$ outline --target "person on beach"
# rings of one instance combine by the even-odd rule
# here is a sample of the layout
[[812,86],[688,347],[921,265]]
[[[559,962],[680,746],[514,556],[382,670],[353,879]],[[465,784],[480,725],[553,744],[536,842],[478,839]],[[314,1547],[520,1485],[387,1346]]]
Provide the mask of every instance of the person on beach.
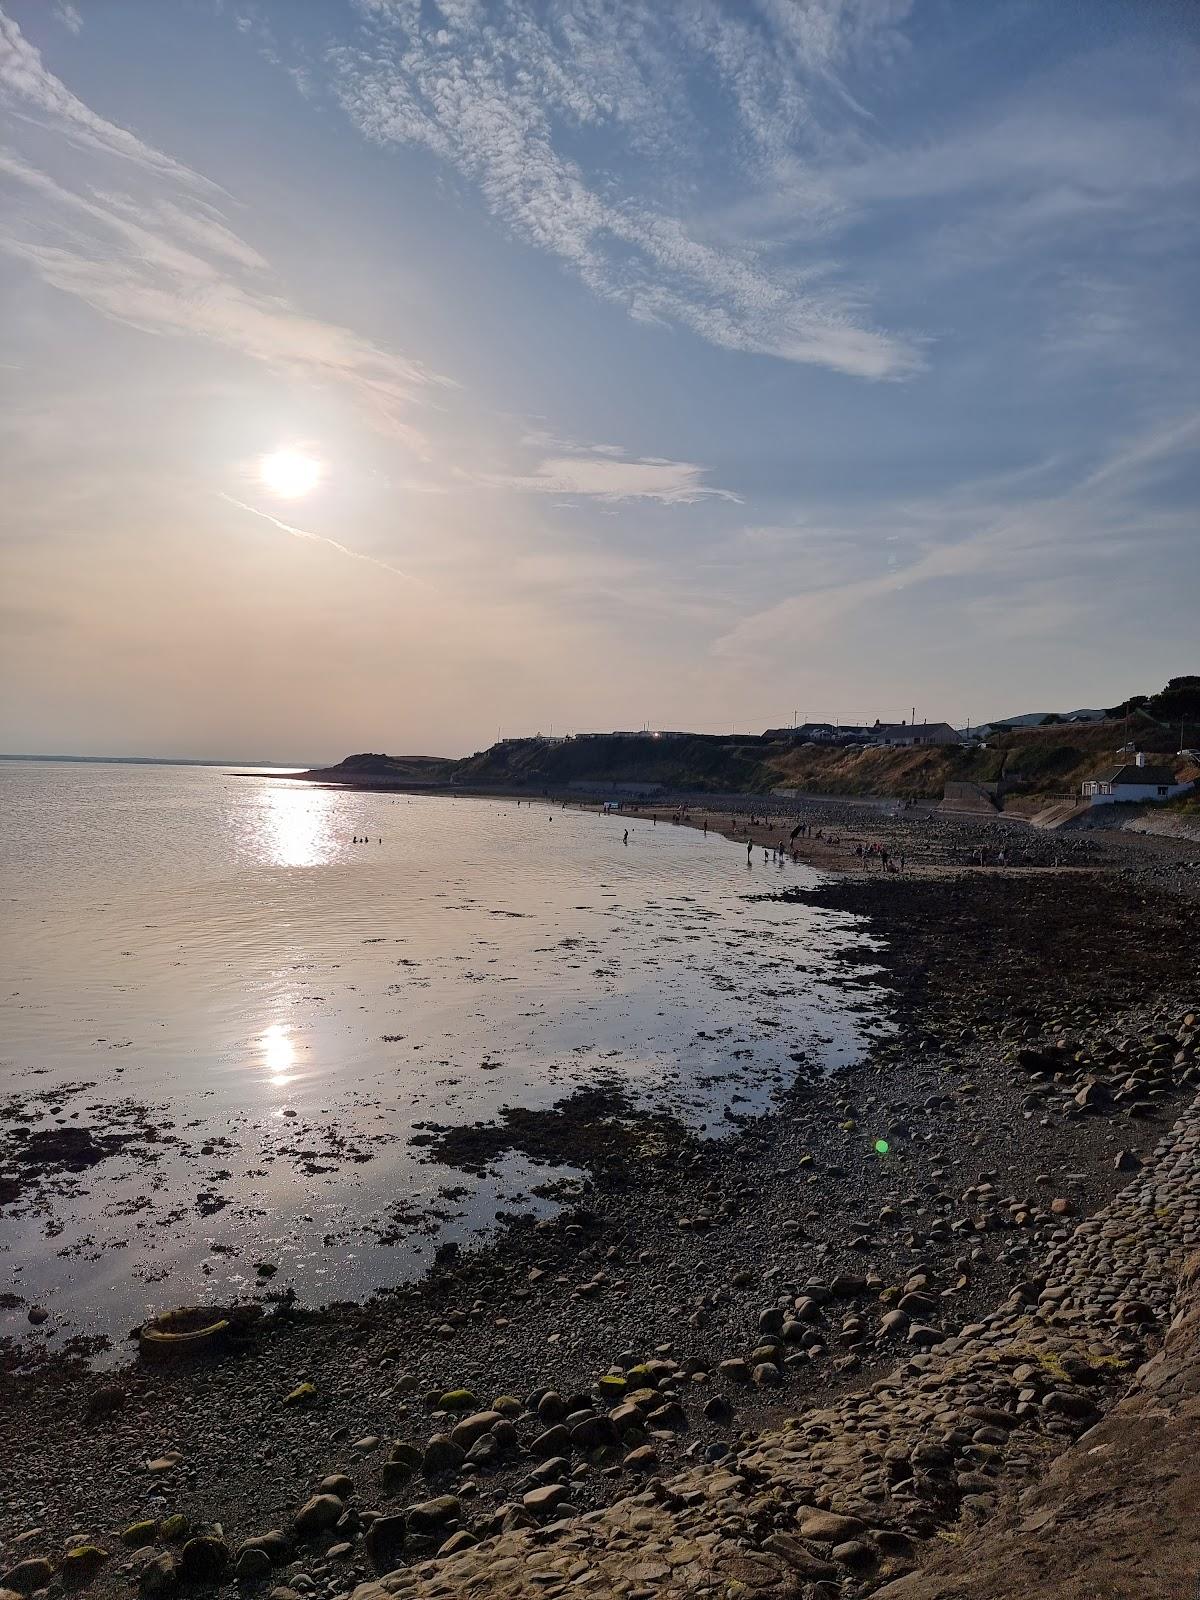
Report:
[[623,842],[627,847],[628,842],[629,834],[628,829],[624,829]]

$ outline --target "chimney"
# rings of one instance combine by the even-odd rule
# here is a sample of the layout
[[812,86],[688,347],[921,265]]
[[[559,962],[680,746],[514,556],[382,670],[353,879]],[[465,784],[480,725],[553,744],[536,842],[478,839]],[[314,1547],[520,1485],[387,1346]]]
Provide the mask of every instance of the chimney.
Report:
[[1140,751],[1136,753],[1135,760],[1137,767],[1144,768],[1146,764],[1146,757],[1145,753]]

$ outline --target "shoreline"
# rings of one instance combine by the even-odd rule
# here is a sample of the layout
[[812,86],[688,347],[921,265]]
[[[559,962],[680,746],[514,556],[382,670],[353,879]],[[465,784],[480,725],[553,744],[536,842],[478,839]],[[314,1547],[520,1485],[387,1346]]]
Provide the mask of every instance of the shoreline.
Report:
[[[1191,903],[1148,892],[1136,878],[1015,870],[947,873],[932,859],[929,872],[845,875],[783,896],[858,911],[888,943],[883,957],[898,1030],[860,1063],[828,1078],[809,1062],[774,1110],[709,1143],[649,1124],[629,1107],[561,1103],[548,1117],[595,1157],[579,1199],[547,1223],[512,1218],[480,1250],[444,1251],[427,1277],[358,1305],[268,1316],[240,1354],[179,1371],[132,1366],[98,1376],[60,1367],[7,1383],[9,1421],[0,1431],[24,1488],[0,1523],[6,1551],[32,1524],[19,1505],[44,1505],[45,1538],[57,1545],[83,1527],[109,1548],[115,1523],[155,1508],[222,1524],[230,1541],[286,1526],[321,1475],[345,1469],[370,1510],[452,1489],[480,1535],[537,1486],[565,1485],[561,1505],[594,1510],[634,1490],[643,1476],[725,1456],[796,1409],[867,1384],[903,1350],[912,1321],[884,1322],[908,1293],[924,1294],[944,1338],[1003,1299],[1068,1216],[1089,1216],[1126,1182],[1115,1155],[1148,1148],[1189,1087],[1150,1073],[1145,1115],[1132,1099],[1084,1110],[1075,1102],[1091,1075],[1073,1059],[1121,1022],[1131,1040],[1154,1038],[1196,994],[1200,925]],[[660,1383],[679,1410],[641,1430],[644,1442],[561,1450],[563,1477],[539,1480],[535,1438],[553,1429],[540,1397],[546,1387],[595,1407],[594,1385],[606,1370],[637,1360],[666,1364]],[[457,1425],[440,1396],[463,1389],[484,1409],[500,1393],[514,1396],[517,1444],[473,1469],[449,1452],[446,1473],[429,1466],[430,1443]],[[374,1571],[361,1524],[343,1555],[329,1556],[330,1537],[299,1549],[297,1574],[345,1588]],[[766,1312],[782,1290],[815,1305],[795,1344],[772,1345]],[[95,1583],[122,1592],[142,1558],[114,1553]],[[411,1442],[418,1463],[410,1477],[382,1466],[390,1438]],[[1006,1195],[1023,1200],[1025,1222],[979,1230]],[[1079,1050],[1062,1054],[1050,1025],[1062,1016]],[[1101,896],[1106,911],[1091,941],[1076,938]],[[1049,1052],[1033,1075],[1016,1061],[1022,1050]],[[82,1510],[73,1495],[80,1459],[89,1485]],[[120,1393],[105,1417],[91,1416],[99,1395]],[[755,1342],[779,1355],[752,1364]],[[1148,1043],[1129,1059],[1155,1059]],[[846,982],[859,978],[851,951]]]

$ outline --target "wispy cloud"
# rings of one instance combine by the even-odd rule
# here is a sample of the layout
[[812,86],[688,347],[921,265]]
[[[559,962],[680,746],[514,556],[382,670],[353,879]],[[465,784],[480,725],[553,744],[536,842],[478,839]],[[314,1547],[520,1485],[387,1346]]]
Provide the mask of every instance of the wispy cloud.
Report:
[[[199,174],[149,146],[136,135],[95,113],[46,68],[39,51],[25,36],[17,24],[0,9],[0,94],[12,113],[57,131],[75,144],[133,164],[147,172],[211,191],[218,188]],[[66,20],[75,8],[69,6],[61,13]]]
[[[214,203],[218,187],[92,112],[52,75],[14,22],[0,13],[0,105],[19,120],[28,114],[103,163],[90,184],[76,160],[63,182],[19,152],[0,150],[0,179],[36,204],[8,204],[0,232],[0,251],[25,262],[48,284],[83,301],[110,318],[147,332],[201,338],[310,383],[333,386],[349,394],[370,424],[420,455],[428,454],[424,435],[412,418],[417,405],[441,379],[415,361],[379,347],[344,326],[307,315],[289,302],[261,253],[236,233]],[[116,186],[136,169],[136,191]]]
[[[684,325],[717,345],[872,378],[900,377],[923,364],[916,342],[871,326],[863,290],[841,280],[826,259],[789,265],[748,239],[714,244],[672,204],[710,165],[719,167],[725,183],[745,183],[745,162],[758,171],[801,133],[820,142],[820,114],[833,103],[842,115],[858,115],[837,74],[849,58],[898,48],[896,25],[908,11],[907,0],[817,0],[802,8],[768,0],[732,7],[632,0],[622,8],[571,0],[538,11],[522,3],[455,0],[426,9],[419,0],[357,0],[367,34],[362,48],[343,45],[332,50],[338,98],[357,126],[373,140],[426,147],[477,185],[492,211],[522,237],[570,265],[597,295],[622,305],[639,321]],[[669,165],[675,180],[618,178],[610,162],[589,172],[583,135],[604,128],[656,175]],[[699,78],[715,85],[737,132],[727,142],[714,137],[715,108],[693,105],[691,84]]]
[[705,483],[706,467],[662,458],[630,457],[618,447],[607,445],[584,446],[546,436],[533,435],[526,438],[525,444],[545,443],[556,449],[526,473],[482,475],[481,482],[522,492],[595,499],[604,502],[646,499],[669,505],[690,504],[708,497],[738,502],[737,494]]
[[[805,560],[790,568],[794,594],[747,613],[716,642],[719,656],[749,658],[773,653],[783,640],[807,641],[834,636],[852,614],[881,607],[899,593],[957,586],[977,616],[993,618],[1007,606],[1009,633],[1027,636],[1069,610],[1069,582],[1090,579],[1109,562],[1127,563],[1150,552],[1160,540],[1175,546],[1190,525],[1188,510],[1146,506],[1146,487],[1194,461],[1200,445],[1200,413],[1189,411],[1111,449],[1104,458],[1055,492],[1027,493],[1030,473],[1013,473],[1009,496],[995,483],[953,491],[934,499],[894,507],[886,557],[882,525],[875,525],[867,541],[872,570],[808,572]],[[844,543],[853,547],[857,531],[852,522],[844,527]],[[775,559],[783,583],[784,557]]]

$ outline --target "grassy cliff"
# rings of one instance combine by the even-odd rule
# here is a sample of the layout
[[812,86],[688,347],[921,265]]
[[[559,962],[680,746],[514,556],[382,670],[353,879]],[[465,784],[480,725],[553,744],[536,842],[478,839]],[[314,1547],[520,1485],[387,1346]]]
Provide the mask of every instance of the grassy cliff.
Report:
[[[364,787],[408,787],[428,785],[559,793],[577,784],[654,783],[668,790],[704,793],[765,793],[782,788],[834,795],[939,799],[947,782],[1002,783],[1006,796],[1052,798],[1078,793],[1082,780],[1125,759],[1120,748],[1129,744],[1174,765],[1180,732],[1140,709],[1104,722],[1050,725],[997,732],[982,746],[914,747],[905,749],[849,748],[744,737],[689,735],[677,738],[648,735],[587,737],[552,745],[536,739],[508,741],[460,760],[363,754],[309,776]],[[1184,731],[1200,742],[1200,727]]]

